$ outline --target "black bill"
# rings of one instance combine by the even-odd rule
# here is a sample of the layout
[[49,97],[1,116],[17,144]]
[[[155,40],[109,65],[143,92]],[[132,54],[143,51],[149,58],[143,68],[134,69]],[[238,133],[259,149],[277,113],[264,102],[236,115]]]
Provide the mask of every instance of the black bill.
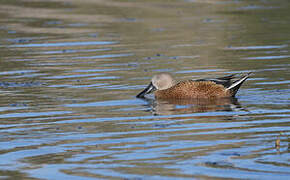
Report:
[[157,89],[153,86],[152,81],[145,89],[136,96],[138,98],[144,98],[145,95],[150,93],[156,90]]

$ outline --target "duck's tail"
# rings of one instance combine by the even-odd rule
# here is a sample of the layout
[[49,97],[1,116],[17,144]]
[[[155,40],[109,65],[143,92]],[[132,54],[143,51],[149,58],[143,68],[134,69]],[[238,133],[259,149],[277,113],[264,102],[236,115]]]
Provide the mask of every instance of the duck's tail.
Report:
[[252,72],[251,72],[247,73],[247,74],[243,76],[239,79],[234,82],[232,82],[234,83],[230,85],[227,89],[228,90],[231,92],[232,97],[234,97],[239,89],[240,87],[243,83],[249,76]]

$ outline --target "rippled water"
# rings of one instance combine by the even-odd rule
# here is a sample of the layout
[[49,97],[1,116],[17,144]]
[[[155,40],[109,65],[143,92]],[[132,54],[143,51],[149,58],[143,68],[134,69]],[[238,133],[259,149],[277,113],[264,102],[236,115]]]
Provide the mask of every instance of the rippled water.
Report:
[[[289,179],[290,175],[289,137],[290,113],[289,65],[290,53],[290,13],[288,0],[248,1],[227,0],[223,1],[213,0],[145,1],[95,0],[58,0],[48,1],[26,0],[0,1],[0,89],[1,93],[0,106],[0,177],[4,179],[177,179],[222,179],[226,178],[245,179]],[[148,100],[136,99],[135,95],[147,85],[153,75],[159,72],[169,72],[180,80],[218,76],[249,71],[254,72],[238,92],[237,99],[211,102],[197,102],[155,101],[151,95]]]

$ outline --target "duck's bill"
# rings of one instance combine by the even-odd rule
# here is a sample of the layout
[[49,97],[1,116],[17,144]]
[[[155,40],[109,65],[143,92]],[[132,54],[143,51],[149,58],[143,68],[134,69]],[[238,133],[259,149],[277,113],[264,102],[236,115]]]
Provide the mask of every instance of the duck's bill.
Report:
[[136,96],[138,98],[144,98],[145,95],[151,93],[157,89],[152,85],[154,84],[150,83],[145,89]]

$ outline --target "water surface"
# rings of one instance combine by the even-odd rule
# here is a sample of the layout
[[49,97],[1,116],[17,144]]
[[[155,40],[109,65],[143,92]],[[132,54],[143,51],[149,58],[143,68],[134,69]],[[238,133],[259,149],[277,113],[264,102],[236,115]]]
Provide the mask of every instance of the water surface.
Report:
[[[290,111],[289,67],[290,47],[290,21],[289,2],[285,0],[251,1],[238,1],[234,0],[220,1],[183,0],[169,1],[162,0],[156,1],[84,0],[22,1],[0,1],[0,88],[1,94],[0,105],[0,177],[4,179],[183,179],[289,179],[290,173],[289,153]],[[233,73],[254,73],[244,84],[237,95],[237,99],[211,102],[187,102],[155,101],[151,95],[148,100],[136,99],[135,95],[147,85],[153,75],[160,72],[169,72],[179,80],[221,76]]]

